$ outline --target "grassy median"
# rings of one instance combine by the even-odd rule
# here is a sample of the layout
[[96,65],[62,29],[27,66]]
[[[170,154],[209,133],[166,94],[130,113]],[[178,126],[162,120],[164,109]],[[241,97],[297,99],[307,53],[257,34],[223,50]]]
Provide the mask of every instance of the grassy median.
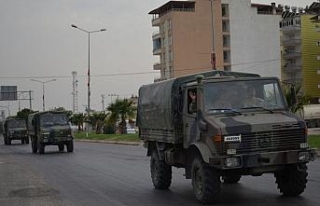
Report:
[[119,141],[136,142],[138,142],[139,141],[138,134],[103,134],[89,133],[88,137],[87,138],[86,132],[75,132],[75,138],[78,139],[98,140],[102,140]]
[[[139,140],[138,134],[101,134],[89,133],[89,137],[86,136],[86,132],[75,132],[75,138],[78,139],[100,140],[121,141],[134,142],[138,142]],[[309,135],[308,141],[311,147],[314,148],[320,148],[320,135]]]

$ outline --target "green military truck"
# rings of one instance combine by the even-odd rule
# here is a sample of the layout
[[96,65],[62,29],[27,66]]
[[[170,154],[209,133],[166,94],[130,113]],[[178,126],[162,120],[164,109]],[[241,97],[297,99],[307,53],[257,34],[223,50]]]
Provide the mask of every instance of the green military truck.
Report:
[[[307,163],[315,159],[315,151],[309,148],[307,141],[307,128],[304,121],[290,112],[278,79],[262,77],[252,74],[218,71],[213,71],[195,75],[186,76],[143,86],[139,90],[137,121],[140,139],[144,141],[147,149],[147,155],[151,157],[150,163],[152,183],[156,189],[167,189],[171,186],[172,174],[172,167],[185,168],[185,178],[191,179],[195,198],[200,202],[205,204],[214,202],[221,190],[221,181],[231,184],[236,183],[245,175],[259,176],[266,173],[274,174],[278,188],[283,195],[290,196],[296,196],[304,192],[307,181]],[[293,85],[291,91],[291,99],[296,100]],[[196,101],[192,102],[190,93],[194,94]],[[196,105],[190,107],[192,103]]]
[[7,145],[11,145],[11,141],[14,140],[21,140],[21,143],[24,144],[24,143],[29,144],[29,140],[27,132],[27,128],[26,121],[23,119],[15,117],[7,117],[3,125],[3,130],[4,144]]
[[28,117],[28,133],[30,137],[31,141],[32,151],[34,153],[45,154],[45,147],[49,145],[57,145],[60,151],[64,151],[64,147],[66,144],[67,152],[73,152],[74,148],[73,138],[73,133],[70,126],[66,112],[56,111],[44,111],[46,112],[41,112],[30,114]]

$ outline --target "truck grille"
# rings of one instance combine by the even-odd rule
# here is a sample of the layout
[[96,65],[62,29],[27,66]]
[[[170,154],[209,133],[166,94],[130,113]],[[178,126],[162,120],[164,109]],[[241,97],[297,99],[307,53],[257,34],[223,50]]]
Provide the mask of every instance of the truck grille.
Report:
[[241,142],[224,142],[224,153],[228,149],[236,149],[238,154],[241,153],[251,152],[268,151],[275,151],[291,149],[299,149],[300,143],[305,142],[305,135],[303,129],[293,129],[289,130],[274,131],[264,132],[260,132],[244,134],[241,134]]

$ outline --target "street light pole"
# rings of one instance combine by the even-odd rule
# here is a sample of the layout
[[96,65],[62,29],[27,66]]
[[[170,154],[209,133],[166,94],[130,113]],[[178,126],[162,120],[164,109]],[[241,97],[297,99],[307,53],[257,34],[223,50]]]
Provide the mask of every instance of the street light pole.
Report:
[[216,62],[215,47],[214,29],[214,21],[213,6],[213,1],[215,0],[209,0],[210,2],[211,17],[211,21],[212,37],[212,48],[211,59],[212,69],[215,70],[216,70]]
[[48,81],[42,81],[34,79],[31,79],[29,80],[37,82],[42,83],[42,84],[43,88],[42,86],[43,92],[43,99],[42,97],[43,101],[43,111],[45,111],[45,83],[51,82],[52,81],[56,81],[56,79],[46,80]]
[[[90,104],[90,98],[91,94],[90,85],[90,71],[91,73],[90,68],[90,34],[93,33],[102,32],[107,30],[105,29],[96,30],[92,31],[88,31],[77,26],[73,24],[72,23],[71,27],[75,28],[88,34],[88,85],[87,83],[88,90],[88,101],[87,112],[88,118],[90,115],[90,109],[91,111]],[[87,125],[87,137],[89,132],[89,127]]]

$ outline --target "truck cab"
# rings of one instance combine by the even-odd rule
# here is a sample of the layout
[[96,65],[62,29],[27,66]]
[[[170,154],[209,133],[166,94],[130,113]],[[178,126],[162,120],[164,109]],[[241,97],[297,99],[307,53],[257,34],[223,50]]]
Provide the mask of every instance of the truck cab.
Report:
[[64,146],[66,146],[68,152],[73,152],[74,147],[73,140],[74,139],[72,130],[70,126],[66,112],[54,111],[46,111],[44,112],[40,112],[28,115],[28,130],[29,134],[32,144],[31,143],[33,153],[37,153],[39,150],[39,154],[44,154],[46,146],[51,145],[57,145],[60,151],[64,151]]
[[[224,75],[215,75],[194,75],[192,80],[190,76],[170,80],[141,87],[139,92],[138,113],[137,123],[139,127],[139,136],[145,143],[147,150],[147,155],[151,157],[151,175],[154,187],[158,189],[166,189],[170,187],[172,176],[172,166],[185,169],[185,177],[192,180],[194,194],[197,200],[202,203],[210,203],[214,202],[221,189],[221,180],[230,184],[238,183],[243,175],[259,176],[266,173],[273,173],[281,193],[288,196],[296,196],[302,193],[306,187],[307,177],[307,163],[315,159],[315,151],[309,148],[307,141],[307,128],[303,119],[289,112],[279,80],[274,77],[263,77],[234,73],[224,73]],[[195,95],[196,102],[191,98],[190,94]],[[296,97],[292,93],[292,98]]]
[[11,145],[11,141],[14,140],[21,140],[21,143],[24,144],[24,143],[29,144],[29,139],[27,133],[27,128],[26,121],[23,119],[15,117],[10,117],[6,119],[3,126],[4,126],[4,134],[3,132],[4,140],[4,144],[7,145]]

